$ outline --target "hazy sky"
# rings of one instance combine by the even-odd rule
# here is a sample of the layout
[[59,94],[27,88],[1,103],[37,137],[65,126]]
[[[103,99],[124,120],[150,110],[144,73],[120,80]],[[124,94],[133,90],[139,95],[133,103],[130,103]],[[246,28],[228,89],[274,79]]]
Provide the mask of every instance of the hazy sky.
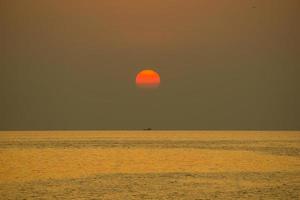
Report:
[[[149,127],[156,129],[300,129],[300,0],[110,0],[0,0],[0,129],[141,129]],[[143,89],[135,87],[135,76],[141,69],[155,69],[161,76],[161,86],[157,89]]]

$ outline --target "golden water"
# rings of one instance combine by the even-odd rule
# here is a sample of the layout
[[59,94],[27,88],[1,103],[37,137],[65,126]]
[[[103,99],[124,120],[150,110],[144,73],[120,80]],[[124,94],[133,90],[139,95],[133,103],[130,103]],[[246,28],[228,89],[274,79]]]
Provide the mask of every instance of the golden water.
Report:
[[201,199],[260,198],[273,199],[279,198],[292,199],[300,195],[300,132],[252,132],[230,131],[217,132],[207,131],[107,131],[102,132],[92,131],[71,131],[65,132],[52,131],[48,132],[0,132],[0,194],[6,199],[50,199],[58,197],[62,199],[180,199]]

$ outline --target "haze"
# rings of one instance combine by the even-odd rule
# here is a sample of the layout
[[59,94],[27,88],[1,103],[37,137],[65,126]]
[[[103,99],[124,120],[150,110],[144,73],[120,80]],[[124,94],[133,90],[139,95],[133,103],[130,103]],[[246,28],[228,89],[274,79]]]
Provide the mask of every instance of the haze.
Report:
[[[300,45],[299,36],[300,2],[296,0],[249,0],[245,1],[235,0],[230,1],[220,0],[191,0],[187,1],[155,0],[148,1],[129,0],[125,1],[117,0],[85,1],[47,0],[43,1],[31,0],[18,1],[10,0],[2,0],[0,4],[0,130],[69,129],[141,129],[150,127],[154,129],[280,129],[299,130],[300,100],[300,69]],[[158,89],[149,91],[141,90],[135,87],[135,76],[140,70],[149,68],[154,69],[161,75],[162,83]]]

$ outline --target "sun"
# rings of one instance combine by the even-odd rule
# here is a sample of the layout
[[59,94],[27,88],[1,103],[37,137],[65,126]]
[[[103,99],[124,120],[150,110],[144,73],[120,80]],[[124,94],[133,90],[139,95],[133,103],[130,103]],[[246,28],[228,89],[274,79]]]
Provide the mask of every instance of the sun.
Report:
[[160,81],[160,76],[156,71],[148,69],[144,70],[143,70],[137,74],[136,79],[136,85],[141,88],[156,88],[160,85],[161,79]]

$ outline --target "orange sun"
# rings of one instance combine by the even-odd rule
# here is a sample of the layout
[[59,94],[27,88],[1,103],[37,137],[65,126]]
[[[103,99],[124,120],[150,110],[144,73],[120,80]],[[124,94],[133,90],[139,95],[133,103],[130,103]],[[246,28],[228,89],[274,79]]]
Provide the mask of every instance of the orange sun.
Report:
[[160,77],[158,73],[153,70],[144,70],[140,72],[139,72],[136,77],[136,84],[138,87],[147,88],[155,88],[159,86],[160,84]]

